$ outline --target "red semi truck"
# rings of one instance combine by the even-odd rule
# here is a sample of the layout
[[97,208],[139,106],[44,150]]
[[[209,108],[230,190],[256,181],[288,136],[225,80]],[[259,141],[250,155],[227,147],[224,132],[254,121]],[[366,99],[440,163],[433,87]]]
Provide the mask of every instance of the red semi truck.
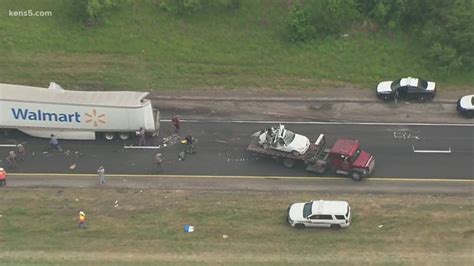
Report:
[[326,147],[326,140],[324,134],[320,134],[318,138],[314,143],[310,143],[310,146],[304,154],[299,154],[268,148],[268,145],[262,145],[259,141],[259,137],[254,135],[247,149],[250,152],[257,157],[264,156],[269,156],[273,158],[282,160],[283,164],[287,167],[291,168],[295,165],[297,161],[303,161],[306,165],[306,170],[321,174],[327,171],[331,171],[337,174],[345,175],[350,177],[354,180],[359,181],[363,178],[368,176],[373,172],[375,165],[375,160],[373,156],[360,148],[359,142],[355,140],[342,139],[338,139],[332,147]]

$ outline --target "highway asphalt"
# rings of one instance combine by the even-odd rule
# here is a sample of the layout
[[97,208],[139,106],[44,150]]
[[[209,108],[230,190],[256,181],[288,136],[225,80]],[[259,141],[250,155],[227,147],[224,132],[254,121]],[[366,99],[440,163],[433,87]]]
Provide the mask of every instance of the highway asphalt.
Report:
[[[103,164],[108,174],[141,174],[231,176],[264,176],[313,177],[312,173],[306,172],[302,164],[290,169],[271,159],[255,160],[246,150],[251,134],[280,121],[231,122],[219,121],[183,121],[180,137],[190,134],[198,139],[198,154],[189,155],[182,161],[178,161],[178,153],[184,149],[184,144],[169,142],[163,145],[163,139],[167,137],[166,131],[170,126],[168,122],[162,122],[161,137],[147,139],[150,149],[132,149],[125,146],[136,144],[137,140],[107,142],[103,140],[89,141],[60,141],[64,152],[48,151],[48,140],[29,137],[19,133],[6,137],[0,137],[0,152],[3,165],[9,150],[14,148],[5,145],[23,143],[26,147],[28,155],[25,161],[20,163],[18,169],[10,169],[9,173],[36,173],[95,174],[98,167]],[[359,140],[363,149],[375,156],[376,164],[373,178],[412,178],[473,179],[474,173],[473,159],[474,155],[474,128],[470,125],[459,126],[443,125],[363,124],[314,123],[304,122],[303,123],[287,124],[287,128],[309,137],[314,141],[320,133],[326,134],[329,146],[339,137]],[[154,168],[153,159],[156,152],[162,153],[164,160],[164,170],[158,174]]]

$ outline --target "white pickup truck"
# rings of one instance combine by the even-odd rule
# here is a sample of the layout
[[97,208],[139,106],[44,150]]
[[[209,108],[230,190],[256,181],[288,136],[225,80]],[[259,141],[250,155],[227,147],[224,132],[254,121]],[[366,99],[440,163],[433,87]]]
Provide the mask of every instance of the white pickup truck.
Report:
[[258,136],[258,144],[262,146],[265,149],[273,149],[286,152],[292,153],[296,156],[305,154],[308,149],[310,145],[310,141],[307,137],[297,134],[289,130],[285,129],[284,125],[280,125],[276,127],[267,128],[261,131],[254,133],[254,136]]
[[31,136],[49,138],[52,133],[62,139],[96,139],[97,134],[109,140],[117,138],[127,139],[141,127],[149,134],[157,134],[159,127],[159,111],[153,109],[150,101],[144,98],[149,94],[145,92],[119,91],[79,91],[65,90],[55,83],[51,82],[49,88],[35,87],[0,83],[0,129],[17,129]]

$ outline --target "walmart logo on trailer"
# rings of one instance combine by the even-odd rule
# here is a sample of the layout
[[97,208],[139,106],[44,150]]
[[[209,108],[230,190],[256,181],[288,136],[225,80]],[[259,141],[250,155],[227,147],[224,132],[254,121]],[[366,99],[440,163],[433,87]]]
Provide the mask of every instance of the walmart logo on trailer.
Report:
[[43,121],[73,123],[80,123],[81,116],[78,112],[70,113],[65,113],[45,112],[41,110],[32,111],[26,108],[25,109],[21,108],[11,108],[12,114],[14,118],[18,120],[39,121]]
[[[61,122],[68,123],[81,123],[81,115],[79,112],[69,113],[65,113],[45,112],[41,110],[32,111],[32,110],[25,108],[11,108],[12,113],[13,117],[17,120],[36,121]],[[86,118],[85,122],[89,124],[90,123],[96,127],[100,124],[105,124],[105,114],[98,114],[95,108],[91,113],[85,113]]]

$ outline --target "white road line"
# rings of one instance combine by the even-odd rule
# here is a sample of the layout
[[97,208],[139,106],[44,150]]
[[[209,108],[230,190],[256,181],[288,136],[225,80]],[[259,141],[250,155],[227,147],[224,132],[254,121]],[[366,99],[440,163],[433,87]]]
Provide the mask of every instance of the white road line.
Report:
[[451,148],[450,145],[448,150],[416,150],[414,145],[412,145],[413,151],[413,152],[418,153],[451,153]]
[[0,144],[0,147],[15,147],[18,145],[12,144]]
[[[251,124],[297,124],[334,125],[360,125],[383,126],[446,126],[469,127],[474,127],[474,123],[470,124],[466,123],[408,123],[386,122],[357,122],[343,121],[339,122],[333,121],[326,122],[320,121],[271,121],[265,120],[261,121],[255,120],[180,120],[181,122],[196,123],[200,123],[204,122],[211,123],[238,123],[242,124],[246,123]],[[171,120],[159,120],[162,122],[171,122]]]
[[162,147],[160,146],[137,146],[129,145],[131,146],[124,145],[124,148],[127,149],[159,149]]

